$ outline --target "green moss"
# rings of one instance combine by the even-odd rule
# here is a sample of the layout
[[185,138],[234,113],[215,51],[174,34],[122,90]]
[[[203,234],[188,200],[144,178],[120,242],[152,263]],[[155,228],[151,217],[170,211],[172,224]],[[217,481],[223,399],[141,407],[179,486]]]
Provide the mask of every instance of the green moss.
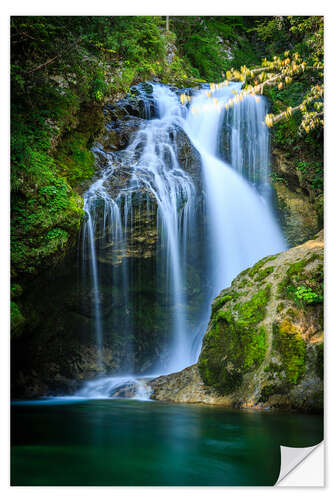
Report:
[[233,295],[234,294],[226,294],[214,302],[212,306],[212,314],[214,314],[221,306],[234,298]]
[[303,307],[307,304],[323,302],[323,267],[321,263],[315,268],[308,270],[305,268],[311,263],[318,260],[322,260],[322,256],[319,254],[312,254],[309,258],[301,260],[293,264],[291,264],[287,270],[285,278],[279,283],[277,289],[279,298],[287,298],[295,302],[298,307]]
[[313,254],[310,258],[301,260],[296,262],[295,263],[290,265],[287,271],[287,276],[300,276],[300,274],[308,264],[316,260],[319,257],[315,254]]
[[224,314],[220,314],[219,319],[215,326],[211,328],[209,334],[205,336],[204,348],[199,361],[199,371],[205,383],[214,387],[222,394],[227,394],[233,391],[239,387],[242,381],[244,374],[254,369],[260,365],[264,358],[267,346],[267,335],[264,327],[257,329],[249,327],[245,327],[237,322],[231,315]]
[[283,302],[280,302],[277,307],[277,313],[279,313],[284,309],[285,305]]
[[276,259],[278,255],[279,254],[275,255],[274,255],[266,257],[257,262],[253,267],[251,267],[248,273],[248,275],[252,278],[256,275],[261,268],[268,262]]
[[274,267],[272,266],[271,266],[263,269],[258,272],[254,279],[254,281],[258,282],[263,280],[274,271]]
[[242,289],[243,288],[248,287],[251,283],[248,279],[244,279],[238,284],[238,288]]
[[285,319],[279,323],[274,323],[273,328],[274,337],[273,342],[273,347],[277,350],[281,357],[282,365],[287,381],[295,386],[299,382],[305,371],[306,345],[298,330],[288,319]]
[[249,301],[241,303],[236,304],[234,308],[238,313],[238,321],[246,326],[250,325],[254,325],[258,323],[264,319],[266,311],[266,306],[271,294],[271,286],[269,283],[265,288],[260,290],[255,294],[252,297]]
[[11,328],[12,336],[14,337],[19,336],[22,330],[22,328],[25,322],[25,319],[20,310],[18,306],[15,302],[11,301],[10,304],[10,316]]
[[214,387],[222,394],[227,394],[238,388],[242,382],[244,374],[257,368],[264,359],[267,346],[267,334],[263,326],[256,326],[265,318],[266,306],[270,296],[270,285],[259,291],[248,301],[241,304],[237,304],[231,309],[218,309],[213,316],[210,329],[205,336],[203,350],[199,360],[199,370],[204,382]]
[[57,168],[62,175],[67,179],[71,186],[75,187],[85,181],[91,179],[95,171],[95,159],[93,154],[89,149],[89,135],[75,131],[64,139],[57,151],[56,158]]
[[11,286],[10,295],[12,300],[22,295],[23,290],[21,286],[22,285],[17,284],[13,283],[15,284],[11,284]]
[[35,275],[40,268],[51,263],[63,253],[70,242],[76,236],[83,214],[81,197],[72,191],[64,180],[40,187],[38,198],[32,199],[32,203],[27,203],[23,200],[17,200],[12,212],[12,226],[11,249],[12,271],[14,277],[19,274]]

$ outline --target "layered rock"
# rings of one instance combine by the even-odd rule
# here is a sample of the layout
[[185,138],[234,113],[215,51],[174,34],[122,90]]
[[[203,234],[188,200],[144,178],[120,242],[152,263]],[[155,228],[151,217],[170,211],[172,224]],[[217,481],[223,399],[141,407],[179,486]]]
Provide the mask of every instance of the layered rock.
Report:
[[213,303],[211,318],[204,340],[198,364],[179,373],[159,378],[151,382],[152,398],[166,401],[219,404],[229,406],[271,408],[295,408],[299,410],[321,410],[323,405],[323,235],[321,231],[316,238],[282,253],[265,258],[236,277],[229,288],[222,291]]

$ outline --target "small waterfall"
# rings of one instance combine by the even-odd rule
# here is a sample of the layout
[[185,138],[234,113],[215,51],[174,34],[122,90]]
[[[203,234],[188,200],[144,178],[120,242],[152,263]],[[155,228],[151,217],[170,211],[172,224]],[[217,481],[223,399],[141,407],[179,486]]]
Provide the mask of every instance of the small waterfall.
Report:
[[[86,260],[90,262],[90,280],[93,290],[91,300],[94,311],[98,363],[102,372],[108,370],[103,360],[104,337],[108,333],[103,326],[104,310],[110,309],[109,315],[122,323],[117,325],[125,342],[126,354],[120,372],[116,376],[99,378],[88,382],[76,395],[82,397],[148,397],[147,387],[142,376],[134,375],[139,369],[135,359],[137,331],[133,312],[140,310],[140,297],[133,294],[134,285],[140,278],[140,259],[136,259],[137,224],[156,224],[156,258],[154,275],[158,306],[169,314],[164,344],[154,362],[148,368],[155,376],[180,370],[197,361],[203,336],[208,323],[211,300],[241,271],[265,256],[285,249],[285,243],[272,213],[267,189],[269,174],[269,141],[268,130],[263,124],[266,108],[264,98],[245,97],[238,105],[226,110],[225,105],[235,92],[240,90],[242,84],[232,84],[215,92],[213,100],[208,96],[205,88],[195,93],[189,107],[182,106],[176,92],[164,85],[154,84],[152,93],[142,108],[146,120],[135,134],[126,149],[109,155],[101,177],[86,191],[84,208],[86,213],[82,244],[83,275],[87,278]],[[199,183],[179,163],[179,133],[185,133],[200,154],[202,171]],[[202,288],[202,297],[196,306],[200,310],[191,324],[193,304],[190,297],[194,287],[197,292]],[[195,286],[188,284],[190,266],[197,267],[201,282]],[[106,301],[103,291],[108,278],[112,283],[112,296]],[[112,276],[107,278],[103,265],[112,263]],[[117,303],[122,304],[121,315],[116,315]],[[137,89],[137,93],[142,100],[142,91]]]
[[84,200],[84,208],[86,215],[86,219],[83,228],[83,242],[82,247],[83,265],[83,269],[85,269],[85,256],[90,253],[90,270],[92,278],[93,289],[92,300],[91,299],[95,320],[96,341],[97,355],[97,365],[99,370],[103,371],[102,358],[103,334],[102,325],[99,282],[95,243],[95,228],[96,218],[93,218],[92,212],[93,208],[90,203],[91,199],[90,192],[88,194]]

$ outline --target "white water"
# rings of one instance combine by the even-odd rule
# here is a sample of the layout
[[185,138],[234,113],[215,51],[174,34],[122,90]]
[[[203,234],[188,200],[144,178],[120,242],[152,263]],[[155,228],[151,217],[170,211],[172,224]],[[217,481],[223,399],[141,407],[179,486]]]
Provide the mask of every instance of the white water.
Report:
[[[145,379],[128,375],[130,376],[108,377],[104,377],[86,382],[83,388],[76,392],[76,397],[91,399],[99,399],[123,397],[127,397],[142,400],[148,400],[150,393],[149,387],[146,383]],[[120,394],[122,390],[124,394]]]
[[[261,98],[248,96],[231,111],[224,111],[224,105],[233,95],[233,90],[240,90],[240,84],[232,84],[227,88],[216,90],[214,94],[217,102],[207,98],[203,91],[193,99],[185,128],[189,136],[201,155],[207,199],[208,227],[211,246],[211,277],[214,283],[214,296],[230,284],[233,279],[243,270],[252,265],[263,257],[287,249],[280,229],[274,217],[268,200],[257,191],[268,182],[269,171],[268,138],[268,128],[264,125],[265,109],[265,101]],[[222,126],[231,128],[231,145],[232,167],[217,157],[217,146],[220,121]],[[240,138],[241,122],[247,124],[243,128],[246,136]],[[251,184],[244,179],[246,173],[245,164],[250,175]],[[229,123],[226,121],[229,113]],[[238,174],[243,173],[244,177]]]
[[[131,180],[114,198],[105,187],[105,182],[112,177],[116,167],[112,161],[100,180],[90,188],[85,197],[85,208],[87,215],[87,227],[84,231],[83,248],[90,248],[90,264],[94,293],[98,362],[102,365],[103,335],[99,289],[96,240],[100,246],[110,241],[113,246],[114,278],[122,292],[125,316],[129,310],[129,276],[126,256],[126,235],[134,220],[136,207],[133,203],[133,193],[143,192],[142,203],[147,205],[152,196],[157,202],[157,226],[159,234],[159,248],[156,273],[165,296],[171,297],[171,323],[170,340],[165,347],[166,357],[156,365],[154,375],[178,371],[196,362],[200,351],[202,338],[209,320],[210,308],[206,302],[196,331],[189,326],[185,285],[187,261],[192,250],[200,242],[195,240],[196,230],[196,207],[200,194],[190,176],[179,166],[175,138],[177,127],[184,130],[201,155],[206,208],[207,238],[206,272],[210,287],[209,303],[241,271],[267,255],[276,253],[286,248],[281,232],[272,213],[267,187],[269,172],[269,149],[268,130],[263,124],[265,113],[265,101],[248,96],[232,110],[224,111],[224,104],[233,96],[232,91],[241,89],[239,83],[215,92],[213,101],[203,89],[193,98],[189,111],[182,107],[176,94],[166,86],[154,85],[154,97],[160,117],[149,121],[136,134],[130,145],[120,155],[122,164],[131,166]],[[125,369],[129,375],[105,377],[87,382],[75,396],[94,398],[118,396],[123,386],[131,387],[131,397],[145,399],[150,395],[143,378],[133,374],[132,354]],[[230,166],[219,158],[219,136],[228,133]],[[126,330],[134,331],[130,316],[126,322]]]

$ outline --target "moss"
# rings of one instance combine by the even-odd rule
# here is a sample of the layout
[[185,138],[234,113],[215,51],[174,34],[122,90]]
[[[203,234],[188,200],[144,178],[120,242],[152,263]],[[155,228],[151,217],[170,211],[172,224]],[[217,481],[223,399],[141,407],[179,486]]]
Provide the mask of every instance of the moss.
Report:
[[279,254],[275,255],[274,255],[266,257],[257,262],[253,267],[252,266],[248,272],[248,275],[252,278],[256,275],[261,268],[268,262],[276,259],[278,255]]
[[51,265],[63,255],[71,242],[75,240],[83,214],[81,197],[75,193],[65,184],[58,186],[49,185],[40,189],[39,197],[30,204],[26,204],[23,200],[17,201],[13,213],[11,248],[12,272],[13,278],[19,274],[36,275],[43,267]]
[[95,171],[95,159],[93,154],[89,149],[89,135],[76,131],[73,132],[64,139],[58,149],[56,156],[57,168],[62,175],[67,179],[71,186],[75,187],[79,185],[83,182],[91,179]]
[[288,308],[287,312],[286,310],[286,315],[292,320],[296,320],[298,318],[299,314],[297,310],[293,308]]
[[294,263],[290,265],[287,271],[287,276],[299,276],[300,274],[308,264],[312,262],[318,258],[317,254],[313,254],[310,258],[306,259],[303,259]]
[[204,339],[204,347],[199,360],[199,371],[205,383],[214,387],[222,394],[227,394],[238,388],[242,382],[244,374],[255,369],[263,362],[267,346],[267,334],[264,326],[256,327],[265,318],[266,306],[270,296],[270,285],[264,289],[259,291],[248,301],[241,304],[236,304],[233,309],[221,309],[216,311],[212,319],[211,326]]
[[268,276],[274,271],[274,267],[272,266],[271,266],[263,269],[258,272],[254,279],[254,281],[258,282],[263,280]]
[[214,314],[221,306],[234,298],[233,294],[226,294],[214,302],[212,306],[212,314]]
[[21,286],[22,285],[17,284],[13,283],[15,284],[11,284],[11,286],[10,295],[12,300],[22,295],[23,290]]
[[309,289],[319,297],[323,297],[323,267],[321,263],[318,266],[307,271],[306,268],[309,264],[317,260],[321,260],[323,256],[316,254],[312,254],[309,258],[300,260],[290,265],[283,280],[280,281],[277,288],[278,298],[287,298],[294,301],[298,307],[302,307],[304,304],[298,298],[298,291],[303,287]]
[[257,329],[249,327],[245,327],[234,319],[232,315],[220,314],[218,321],[205,337],[204,348],[199,361],[199,371],[205,383],[214,387],[222,394],[227,394],[233,391],[239,387],[243,379],[243,375],[259,366],[262,362],[264,358],[267,346],[267,335],[264,327]]
[[271,286],[269,283],[265,288],[260,290],[255,294],[252,297],[249,301],[241,303],[236,304],[235,309],[238,313],[238,321],[246,326],[249,325],[254,325],[258,323],[264,319],[266,311],[266,306],[271,294]]
[[274,336],[273,343],[273,347],[277,350],[281,357],[282,365],[287,381],[295,386],[299,382],[305,371],[306,351],[306,345],[298,330],[288,319],[285,319],[279,323],[273,323],[273,330]]
[[278,305],[276,311],[277,309],[277,313],[279,313],[284,309],[285,305],[283,302],[280,302]]
[[248,279],[244,279],[238,284],[238,288],[241,289],[249,286],[251,283]]
[[10,306],[10,316],[11,328],[12,336],[14,337],[19,336],[22,330],[22,328],[25,322],[25,319],[20,310],[18,306],[15,302],[11,301]]

